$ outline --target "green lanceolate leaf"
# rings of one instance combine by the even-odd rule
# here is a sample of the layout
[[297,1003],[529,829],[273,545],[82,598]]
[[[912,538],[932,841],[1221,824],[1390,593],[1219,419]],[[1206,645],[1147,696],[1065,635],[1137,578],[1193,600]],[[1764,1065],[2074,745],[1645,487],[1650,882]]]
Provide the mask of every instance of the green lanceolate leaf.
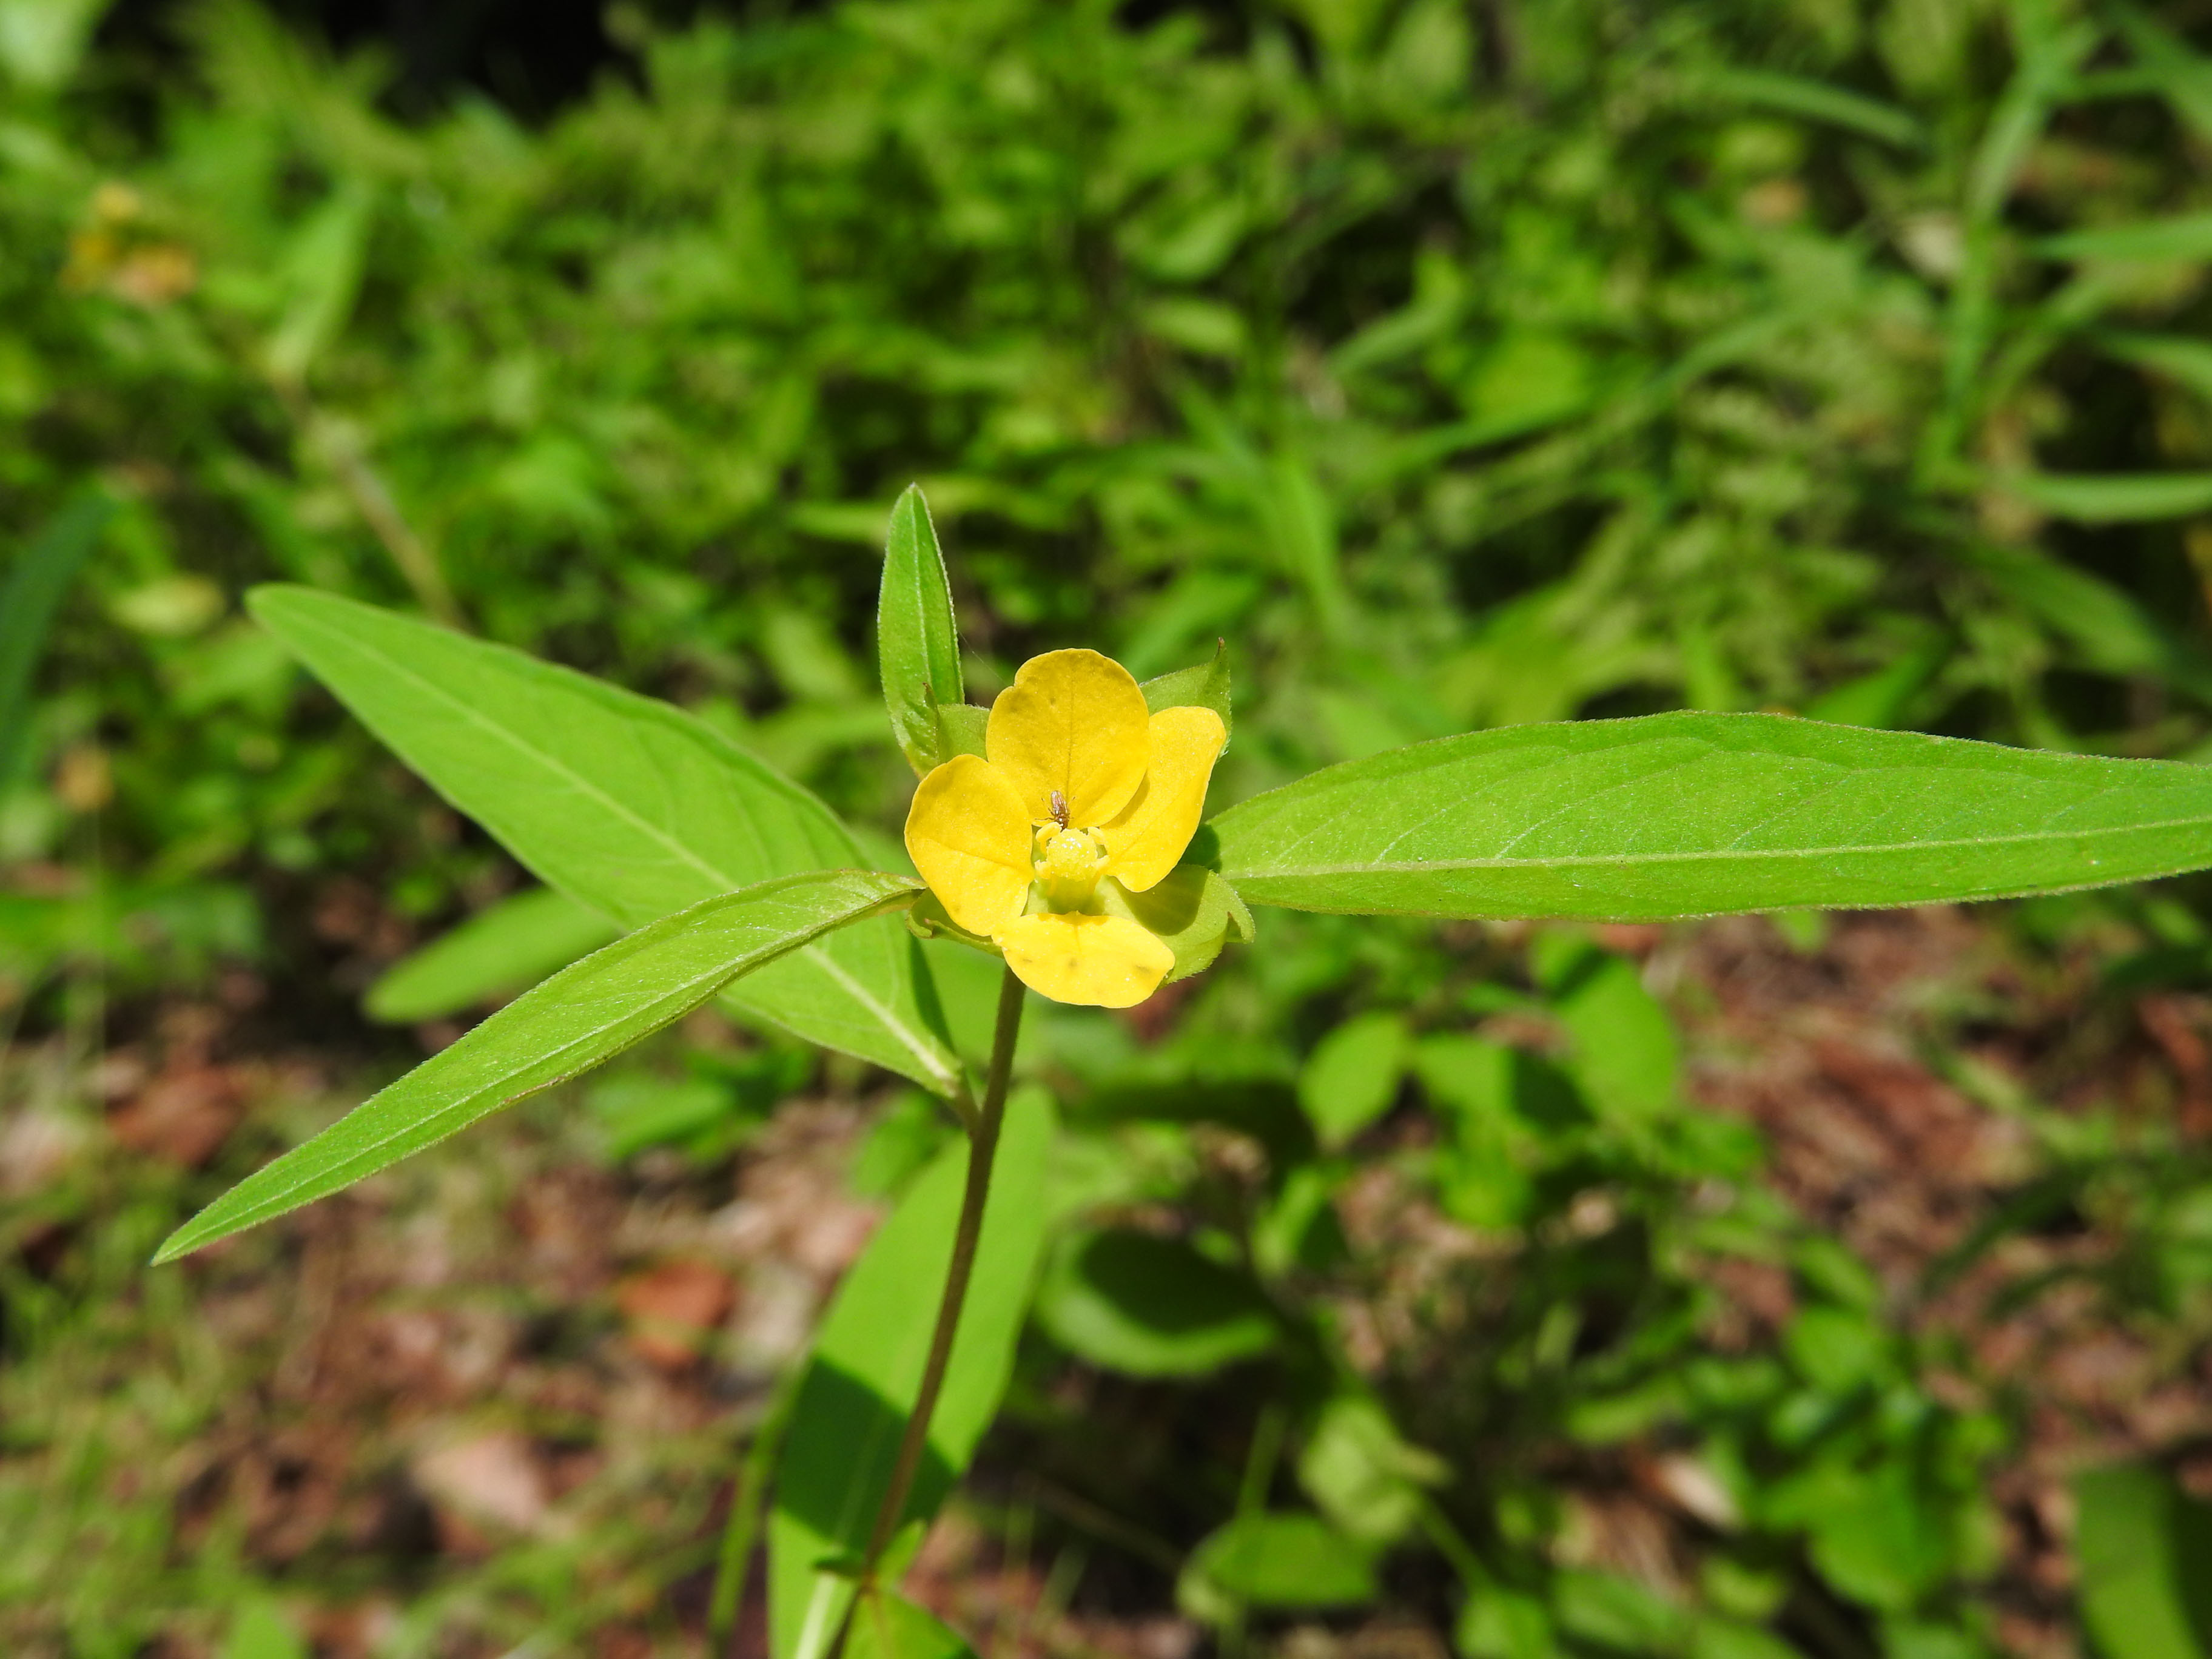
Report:
[[61,510],[11,564],[4,588],[0,588],[0,788],[9,782],[26,731],[26,714],[32,678],[55,612],[71,580],[94,545],[116,507],[106,494],[92,489]]
[[890,521],[877,617],[879,667],[886,707],[896,741],[916,774],[924,774],[949,757],[940,743],[936,706],[964,702],[964,685],[948,577],[925,500],[918,486],[909,486],[895,505]]
[[534,889],[504,898],[395,964],[371,987],[364,1000],[365,1011],[375,1020],[399,1024],[441,1018],[474,1006],[490,997],[522,988],[611,941],[617,933],[604,916],[553,889]]
[[[368,726],[459,810],[479,822],[541,879],[626,928],[772,877],[869,863],[848,830],[811,794],[679,710],[505,648],[328,594],[281,586],[255,590],[249,606]],[[954,1085],[957,1063],[938,1029],[914,941],[897,921],[885,918],[841,931],[750,976],[730,994],[734,1005],[811,1041],[855,1054],[944,1092]]]
[[316,1136],[249,1176],[172,1235],[155,1259],[163,1262],[335,1192],[448,1136],[490,1113],[597,1065],[702,1005],[730,981],[839,928],[910,901],[919,884],[901,878],[857,871],[828,871],[780,878],[715,897],[639,929],[539,985]]
[[1231,672],[1225,641],[1217,641],[1217,652],[1207,662],[1170,672],[1142,684],[1149,710],[1155,713],[1170,707],[1196,706],[1212,708],[1222,720],[1225,731],[1232,731]]
[[1312,910],[1503,918],[1652,919],[1806,906],[1878,906],[1985,898],[2140,879],[2212,865],[2212,769],[2175,763],[2105,759],[1824,724],[1778,715],[1689,714],[1508,728],[1446,738],[1334,767],[1237,805],[1213,821],[1218,869],[1249,901]]
[[2212,1509],[2187,1497],[2163,1471],[2141,1465],[2116,1465],[2083,1472],[2073,1485],[2078,1517],[2076,1551],[2081,1615],[2105,1659],[2200,1659],[2212,1650]]
[[[796,1405],[781,1463],[770,1528],[770,1648],[776,1659],[822,1659],[854,1590],[848,1568],[866,1547],[906,1419],[918,1390],[950,1258],[968,1162],[965,1141],[951,1147],[920,1176],[842,1284],[823,1325]],[[1054,1125],[1049,1097],[1025,1090],[1009,1103],[971,1284],[906,1520],[930,1516],[969,1462],[1005,1389],[1042,1242],[1046,1158]]]

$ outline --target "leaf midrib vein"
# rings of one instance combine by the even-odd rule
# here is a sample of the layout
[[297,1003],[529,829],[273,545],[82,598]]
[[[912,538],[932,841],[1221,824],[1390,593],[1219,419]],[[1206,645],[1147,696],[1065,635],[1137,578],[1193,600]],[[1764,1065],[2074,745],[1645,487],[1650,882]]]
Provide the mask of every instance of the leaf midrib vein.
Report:
[[1767,861],[1881,853],[1956,850],[2125,836],[2169,830],[2212,825],[2212,813],[2190,817],[2092,829],[2043,830],[1996,836],[1979,836],[1867,843],[1842,843],[1771,849],[1709,848],[1673,852],[1573,854],[1532,858],[1489,856],[1267,866],[1224,871],[1230,880],[1282,876],[1377,873],[1492,868],[1580,868],[1722,861]]
[[[745,885],[547,753],[532,745],[373,644],[325,626],[323,632],[364,653],[443,705],[458,711],[465,720],[503,739],[508,745],[569,782],[585,796],[672,852],[725,892]],[[859,988],[857,983],[818,943],[811,942],[799,950],[855,998],[911,1054],[937,1078],[950,1080],[940,1060],[921,1043],[902,1019]]]

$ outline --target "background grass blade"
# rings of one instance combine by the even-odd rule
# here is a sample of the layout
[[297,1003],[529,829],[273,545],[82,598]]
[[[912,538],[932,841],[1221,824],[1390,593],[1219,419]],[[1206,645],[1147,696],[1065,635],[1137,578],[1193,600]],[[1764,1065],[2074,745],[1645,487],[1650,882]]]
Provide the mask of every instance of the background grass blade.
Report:
[[170,1236],[154,1259],[163,1262],[326,1195],[446,1138],[499,1109],[595,1066],[700,1006],[724,985],[831,931],[911,900],[915,883],[873,872],[834,870],[782,878],[714,898],[635,932],[536,988],[308,1141],[257,1171]]
[[27,735],[29,692],[33,675],[60,599],[116,509],[114,501],[102,491],[92,489],[61,510],[17,557],[0,592],[0,788],[11,781]]
[[[511,651],[343,599],[295,587],[256,589],[251,608],[370,728],[459,809],[478,821],[541,878],[626,928],[771,877],[869,863],[848,830],[811,794],[678,710]],[[844,932],[772,966],[734,992],[733,1002],[803,1036],[900,1072],[939,1091],[949,1090],[957,1066],[915,981],[925,973],[915,940],[888,920]]]
[[1883,906],[1981,898],[2144,878],[2212,865],[2212,771],[2185,763],[2068,756],[1759,714],[1678,714],[1621,720],[1511,728],[1450,738],[1334,767],[1233,807],[1213,822],[1221,871],[1249,901],[1310,909],[1492,917],[1656,918],[1803,906]]

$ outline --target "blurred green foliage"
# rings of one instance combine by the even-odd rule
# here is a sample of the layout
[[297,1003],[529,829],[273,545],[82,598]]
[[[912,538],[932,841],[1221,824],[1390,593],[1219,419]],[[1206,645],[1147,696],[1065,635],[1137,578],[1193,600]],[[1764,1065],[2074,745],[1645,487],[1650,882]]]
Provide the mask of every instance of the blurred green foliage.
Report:
[[[610,19],[637,65],[535,127],[471,94],[402,123],[374,54],[340,62],[240,0],[176,7],[180,67],[98,45],[98,4],[0,0],[0,530],[15,579],[88,483],[118,503],[47,633],[15,770],[0,780],[0,970],[33,1021],[97,1022],[82,969],[108,988],[194,982],[224,959],[300,972],[312,896],[349,874],[426,924],[488,908],[515,873],[335,710],[237,608],[246,585],[276,576],[422,611],[687,705],[861,821],[894,827],[907,779],[873,690],[868,623],[891,501],[921,479],[951,555],[972,697],[986,700],[1035,649],[1084,642],[1150,676],[1232,646],[1241,702],[1218,803],[1328,762],[1472,726],[1672,708],[1770,708],[2043,745],[2195,757],[2212,744],[2212,355],[2204,345],[2212,73],[2189,10],[2033,0],[1249,1],[1126,24],[1101,0],[911,0],[667,30],[622,7]],[[1182,1605],[1232,1633],[1273,1603],[1400,1595],[1452,1619],[1466,1659],[1666,1652],[1704,1659],[1969,1659],[1993,1642],[1990,1472],[2018,1424],[1945,1403],[1869,1270],[1762,1193],[1756,1137],[1685,1104],[1673,1030],[1630,963],[1564,933],[1514,951],[1410,927],[1269,917],[1266,946],[1213,975],[1156,1047],[1103,1017],[1040,1016],[1023,1063],[1063,1094],[1071,1124],[1031,1369],[1067,1354],[1142,1377],[1265,1379],[1249,1462],[1190,1470],[1171,1493],[1117,1493],[1186,1543]],[[2023,1108],[2041,1161],[2005,1226],[2080,1205],[2126,1229],[2112,1294],[2184,1345],[2201,1335],[2212,1273],[2208,1172],[2165,1133]],[[1445,1370],[1378,1379],[1348,1364],[1342,1305],[1385,1293],[1390,1263],[1353,1259],[1331,1204],[1376,1157],[1362,1133],[1405,1107],[1435,1127],[1399,1172],[1508,1253],[1437,1321]],[[1570,1561],[1560,1461],[1649,1439],[1704,1525],[1693,1603]],[[199,1582],[147,1591],[167,1523],[149,1510],[122,1542],[11,1555],[0,1601],[46,1601],[76,1653],[130,1653]],[[808,1064],[775,1046],[751,1071],[617,1074],[591,1097],[616,1154],[664,1141],[717,1157]],[[66,1283],[88,1301],[119,1297],[180,1199],[97,1188],[42,1195],[32,1216],[132,1215]],[[1699,1335],[1722,1256],[1784,1270],[1799,1301],[1779,1347],[1722,1354]],[[17,1390],[108,1352],[19,1274],[7,1290]],[[2133,910],[2115,986],[2203,981],[2212,945],[2185,908]],[[1013,1423],[1107,1493],[1128,1471],[1093,1467],[1041,1385],[1017,1394]],[[81,1481],[68,1508],[5,1487],[4,1536],[100,1537]],[[927,1119],[896,1110],[864,1156],[864,1180],[891,1188],[928,1156]],[[1222,1133],[1261,1147],[1264,1173],[1239,1187],[1206,1155]],[[2052,902],[2022,921],[2060,933],[2113,913]],[[1510,1045],[1469,1030],[1504,1012],[1550,1035]],[[1125,1224],[1164,1206],[1188,1222],[1173,1241]],[[285,1650],[255,1613],[233,1650]],[[175,1279],[147,1319],[188,1320]]]

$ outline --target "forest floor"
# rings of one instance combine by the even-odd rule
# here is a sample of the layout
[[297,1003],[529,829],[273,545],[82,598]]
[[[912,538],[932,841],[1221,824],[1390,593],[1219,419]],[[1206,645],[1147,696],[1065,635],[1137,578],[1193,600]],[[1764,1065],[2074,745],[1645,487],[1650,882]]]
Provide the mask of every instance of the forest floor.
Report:
[[[127,1598],[156,1659],[216,1656],[237,1597],[266,1586],[322,1659],[366,1659],[397,1638],[453,1659],[532,1653],[547,1607],[560,1608],[560,1642],[608,1659],[701,1653],[723,1517],[742,1446],[833,1286],[883,1213],[848,1178],[878,1098],[793,1098],[734,1157],[705,1169],[658,1152],[612,1165],[556,1105],[536,1103],[347,1193],[158,1273],[138,1267],[212,1161],[271,1143],[269,1126],[319,1122],[352,1080],[347,1065],[270,1029],[255,982],[235,975],[212,996],[143,1009],[129,1041],[73,1058],[61,1034],[8,1052],[12,1110],[0,1123],[0,1246],[10,1316],[0,1367],[0,1532],[42,1540],[0,1570],[0,1647],[29,1659],[92,1650],[82,1634]],[[2106,999],[2087,960],[2024,966],[2010,932],[1972,912],[1944,909],[1841,915],[1813,939],[1756,919],[1611,933],[1681,1019],[1694,1100],[1759,1126],[1775,1189],[1874,1267],[1909,1329],[1975,1362],[1927,1380],[1966,1399],[2006,1378],[2027,1438],[1998,1475],[2004,1560],[1990,1589],[2003,1645],[2029,1659],[2070,1656],[2068,1475],[2087,1460],[2212,1443],[2212,1367],[2116,1317],[2094,1279],[2122,1245],[2093,1215],[2002,1227],[2036,1156],[2020,1102],[2060,1112],[2090,1096],[2166,1101],[2197,1133],[2212,1125],[2212,1000],[2174,993]],[[1147,1523],[1024,1482],[1018,1455],[996,1443],[925,1545],[908,1585],[986,1655],[1188,1659],[1207,1638],[1175,1609],[1172,1552]],[[1697,1518],[1656,1479],[1582,1495],[1590,1558],[1668,1589],[1675,1535]],[[1294,1659],[1445,1659],[1446,1634],[1401,1614],[1269,1630]],[[1721,1283],[1746,1341],[1777,1330],[1792,1307],[1786,1273],[1739,1262]],[[762,1659],[765,1647],[757,1568],[734,1651]],[[2182,1468],[2190,1485],[2212,1487],[2211,1449]],[[708,1018],[688,1039],[729,1042]],[[88,1096],[104,1119],[64,1109]]]

